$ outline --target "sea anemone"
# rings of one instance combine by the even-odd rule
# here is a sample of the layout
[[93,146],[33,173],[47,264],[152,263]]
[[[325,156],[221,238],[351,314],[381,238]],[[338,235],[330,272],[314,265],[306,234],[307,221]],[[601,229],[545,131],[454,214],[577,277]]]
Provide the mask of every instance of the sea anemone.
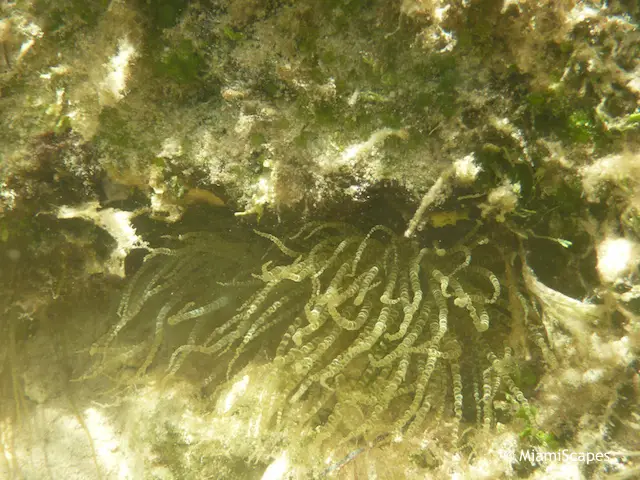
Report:
[[[103,357],[84,378],[94,377],[112,366],[140,359],[134,378],[141,378],[156,360],[165,335],[178,342],[165,367],[167,377],[177,376],[186,363],[212,359],[205,384],[220,383],[223,370],[233,385],[235,373],[245,374],[241,365],[261,355],[264,368],[261,387],[270,399],[258,405],[263,428],[282,432],[295,428],[305,443],[320,448],[329,438],[334,446],[382,436],[411,437],[427,428],[448,428],[452,451],[458,448],[461,423],[477,424],[488,431],[496,425],[496,402],[509,400],[508,410],[522,412],[532,422],[530,405],[518,384],[520,355],[518,344],[536,343],[547,362],[553,363],[553,355],[546,345],[534,304],[526,298],[514,278],[512,263],[485,237],[466,238],[445,248],[436,243],[426,248],[378,224],[364,234],[349,225],[338,223],[310,223],[284,241],[269,233],[255,232],[272,242],[259,271],[238,279],[238,246],[209,233],[194,233],[167,240],[174,246],[153,249],[126,289],[118,310],[118,320],[91,349],[91,354]],[[149,341],[120,348],[113,345],[138,318],[154,317],[155,329]]]

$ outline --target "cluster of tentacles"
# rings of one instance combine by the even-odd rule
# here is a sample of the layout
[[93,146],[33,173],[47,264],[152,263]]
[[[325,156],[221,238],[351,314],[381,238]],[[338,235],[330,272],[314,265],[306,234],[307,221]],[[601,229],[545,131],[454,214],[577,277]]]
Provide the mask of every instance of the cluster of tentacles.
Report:
[[[317,440],[337,436],[343,439],[368,438],[391,432],[408,436],[429,422],[446,419],[456,443],[461,422],[476,422],[489,429],[496,423],[495,401],[504,398],[529,416],[528,402],[516,381],[518,347],[513,342],[514,334],[538,344],[542,359],[552,363],[553,357],[537,327],[535,306],[519,291],[511,266],[485,237],[468,240],[444,249],[435,244],[424,248],[381,225],[364,234],[344,224],[312,223],[285,240],[263,232],[255,232],[272,242],[260,271],[239,274],[238,260],[243,256],[234,245],[208,233],[187,234],[172,240],[175,246],[152,251],[123,294],[116,324],[91,348],[91,354],[103,357],[83,379],[101,374],[109,363],[124,363],[140,357],[136,377],[142,376],[158,359],[165,337],[183,336],[178,346],[167,352],[166,375],[175,375],[191,359],[222,358],[212,363],[210,382],[224,365],[228,378],[258,353],[266,350],[273,373],[273,381],[278,383],[279,400],[275,402],[278,424],[294,410],[297,424],[306,424]],[[115,341],[140,318],[154,318],[155,327],[149,341],[118,348]]]

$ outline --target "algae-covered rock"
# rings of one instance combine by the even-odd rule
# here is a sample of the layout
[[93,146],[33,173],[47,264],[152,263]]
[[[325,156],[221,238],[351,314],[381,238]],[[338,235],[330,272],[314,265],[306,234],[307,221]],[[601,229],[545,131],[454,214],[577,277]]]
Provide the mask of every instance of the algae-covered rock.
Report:
[[639,305],[640,197],[640,11],[635,1],[563,0],[268,0],[16,0],[0,4],[0,474],[8,478],[430,478],[457,477],[630,478],[637,474]]

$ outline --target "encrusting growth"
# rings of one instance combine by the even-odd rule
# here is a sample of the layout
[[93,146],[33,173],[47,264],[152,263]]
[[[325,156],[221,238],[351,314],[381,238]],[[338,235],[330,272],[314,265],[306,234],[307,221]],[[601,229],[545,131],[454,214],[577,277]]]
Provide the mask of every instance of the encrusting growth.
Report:
[[[272,383],[272,391],[278,392],[263,420],[271,428],[286,428],[288,422],[307,429],[317,444],[329,438],[347,441],[363,436],[369,440],[385,434],[411,435],[426,427],[426,422],[448,419],[453,447],[457,448],[461,422],[479,422],[489,430],[495,423],[495,399],[511,399],[514,408],[531,415],[527,399],[516,383],[517,360],[509,342],[512,304],[502,290],[521,301],[532,324],[535,311],[513,281],[506,282],[503,258],[485,237],[465,245],[425,248],[383,226],[376,226],[363,236],[347,225],[311,223],[287,240],[261,232],[256,233],[275,245],[260,269],[245,281],[234,277],[238,270],[215,235],[195,234],[182,236],[174,248],[157,249],[150,254],[123,295],[116,324],[93,347],[91,353],[104,355],[104,361],[84,378],[100,374],[118,349],[111,346],[135,320],[151,314],[155,325],[149,342],[140,353],[140,344],[133,347],[144,358],[135,376],[139,377],[153,365],[170,330],[191,325],[191,330],[170,355],[165,370],[172,377],[194,356],[222,358],[214,363],[224,366],[229,379],[258,352],[267,352],[269,373],[263,381]],[[540,333],[530,340],[541,348],[543,359],[553,356]],[[277,419],[276,426],[267,419]]]

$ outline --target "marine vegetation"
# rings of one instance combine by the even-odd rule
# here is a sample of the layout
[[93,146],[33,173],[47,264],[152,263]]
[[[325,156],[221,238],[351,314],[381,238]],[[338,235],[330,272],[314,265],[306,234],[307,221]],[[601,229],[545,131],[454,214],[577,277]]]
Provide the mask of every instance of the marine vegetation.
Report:
[[[518,414],[536,424],[520,381],[520,367],[531,354],[543,360],[537,364],[551,366],[557,361],[547,345],[536,307],[513,272],[523,267],[524,257],[506,256],[498,245],[476,232],[446,246],[434,241],[426,247],[379,224],[364,233],[345,223],[309,223],[287,239],[255,231],[270,242],[261,269],[238,276],[240,256],[229,254],[231,248],[211,233],[193,233],[165,239],[170,246],[152,249],[122,296],[116,323],[91,347],[91,355],[100,359],[82,379],[90,379],[116,366],[136,365],[136,370],[120,372],[120,382],[140,379],[154,362],[161,362],[165,380],[182,373],[190,362],[202,372],[204,361],[210,365],[205,385],[243,374],[243,364],[256,358],[267,366],[259,408],[263,429],[282,433],[294,431],[303,444],[319,448],[326,444],[348,446],[362,439],[372,441],[391,435],[410,438],[418,432],[438,430],[451,451],[457,451],[466,425],[491,432],[498,416],[502,422]],[[150,317],[155,325],[147,343],[126,342],[126,330],[137,328]],[[157,358],[165,337],[171,337],[165,362]]]

